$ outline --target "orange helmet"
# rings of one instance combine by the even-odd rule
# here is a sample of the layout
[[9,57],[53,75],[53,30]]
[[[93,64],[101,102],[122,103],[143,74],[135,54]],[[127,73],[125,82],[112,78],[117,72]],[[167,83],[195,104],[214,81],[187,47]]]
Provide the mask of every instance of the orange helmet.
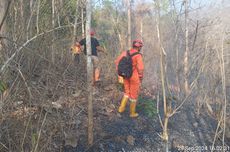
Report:
[[95,35],[95,32],[92,28],[90,31],[90,35],[93,36]]
[[133,47],[143,47],[143,42],[141,40],[137,39],[133,41]]

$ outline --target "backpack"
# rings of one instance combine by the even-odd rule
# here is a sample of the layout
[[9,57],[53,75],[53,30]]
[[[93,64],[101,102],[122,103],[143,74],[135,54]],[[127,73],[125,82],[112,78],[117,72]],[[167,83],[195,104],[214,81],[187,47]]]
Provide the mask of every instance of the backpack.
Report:
[[126,56],[122,57],[118,64],[118,75],[124,78],[130,78],[132,76],[133,70],[132,61],[132,57],[138,54],[141,54],[138,52],[136,52],[131,55],[130,56],[130,52],[129,50],[126,52]]

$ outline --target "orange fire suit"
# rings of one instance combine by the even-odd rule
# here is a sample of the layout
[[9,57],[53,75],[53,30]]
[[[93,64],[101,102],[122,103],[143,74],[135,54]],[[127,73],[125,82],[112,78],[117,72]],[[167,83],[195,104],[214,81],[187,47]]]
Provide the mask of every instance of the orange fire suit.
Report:
[[[140,85],[143,78],[144,65],[143,63],[142,56],[141,54],[137,54],[132,57],[133,73],[130,79],[124,79],[124,95],[129,97],[130,100],[137,100],[138,98],[139,91],[140,89]],[[116,68],[117,70],[119,62],[123,56],[126,56],[127,51],[125,51],[115,60]],[[134,49],[131,49],[130,51],[130,55],[138,51]]]

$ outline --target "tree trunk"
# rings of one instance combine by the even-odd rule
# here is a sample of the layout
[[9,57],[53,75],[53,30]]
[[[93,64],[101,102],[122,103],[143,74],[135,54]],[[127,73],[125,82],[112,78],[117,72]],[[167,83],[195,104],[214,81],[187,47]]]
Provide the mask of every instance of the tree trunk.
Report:
[[[58,10],[62,10],[62,9],[64,6],[63,0],[58,0],[57,2],[57,6],[56,7],[58,11],[57,12],[57,19],[58,25],[60,28],[61,24],[61,17],[63,14]],[[80,0],[76,0],[78,1]]]
[[81,25],[82,28],[82,39],[85,35],[84,24],[84,10],[83,5],[82,3],[81,10],[81,18],[82,24],[81,22],[82,26]]
[[87,0],[86,7],[86,39],[87,57],[87,78],[88,96],[88,143],[90,147],[93,143],[93,114],[92,91],[92,74],[93,72],[91,60],[91,39],[90,35],[91,19],[91,0]]
[[142,39],[143,36],[143,20],[141,15],[140,24],[140,33]]
[[[52,63],[55,63],[55,52],[54,45],[55,35],[53,31],[52,37],[51,52],[51,57]],[[55,0],[52,0],[52,27],[54,30],[55,26]]]
[[[5,26],[5,20],[7,13],[7,0],[1,0],[0,3],[0,36],[5,35],[6,31]],[[0,59],[4,58],[3,57],[3,39],[0,38]],[[3,101],[2,100],[2,96],[1,94],[0,101],[0,113],[2,114]],[[8,3],[8,7],[9,9],[9,4],[11,3]],[[0,82],[2,78],[0,76]],[[2,64],[1,62],[0,64]]]
[[127,2],[128,12],[128,43],[127,43],[129,48],[131,48],[131,2],[130,1],[132,0],[128,0]]
[[20,16],[19,29],[21,29],[22,33],[25,34],[26,27],[25,26],[25,21],[26,19],[24,11],[24,0],[20,0],[20,7],[19,11],[20,9],[19,13],[20,11]]
[[64,5],[63,0],[60,0],[59,2],[61,7],[63,7],[63,3]]
[[[0,3],[0,33],[1,35],[4,31],[5,20],[7,13],[7,6],[6,8],[7,4],[6,6],[7,0],[1,0]],[[8,5],[11,3],[9,2],[8,1],[9,4]]]
[[[140,23],[140,39],[143,39],[143,19],[141,14]],[[145,51],[142,47],[142,53],[144,54]]]
[[37,0],[37,8],[36,15],[37,13],[36,20],[36,25],[37,35],[39,32],[39,20],[40,6],[40,0]]
[[32,0],[30,0],[30,10],[31,14],[33,10],[33,5],[34,1]]
[[[12,1],[8,1],[8,5],[7,2],[7,0],[1,0],[0,3],[0,36],[5,36],[7,32],[6,31],[6,22],[5,24],[6,17],[8,13],[11,2]],[[0,58],[2,58],[3,53],[2,51],[3,43],[7,43],[3,41],[4,40],[0,38]]]
[[[0,3],[0,35],[2,35],[4,33],[5,29],[5,22],[4,19],[5,21],[6,11],[6,6],[7,0],[1,0]],[[0,46],[1,48],[1,43]]]
[[188,75],[189,66],[188,63],[188,55],[189,51],[188,42],[188,0],[186,0],[184,1],[185,7],[185,47],[184,62],[184,76],[185,82],[184,80],[184,85],[186,96],[189,94],[189,90]]
[[76,3],[76,8],[75,12],[76,10],[75,15],[75,20],[74,24],[73,37],[73,41],[72,39],[73,43],[74,44],[77,37],[77,28],[78,14],[78,2],[80,1],[77,0]]
[[167,106],[166,94],[165,83],[165,75],[166,63],[165,58],[166,54],[163,46],[161,41],[160,30],[160,4],[159,0],[158,0],[156,6],[157,4],[157,10],[156,25],[157,31],[158,43],[158,47],[160,51],[160,63],[161,79],[162,90],[163,98],[164,114],[164,123],[163,128],[162,139],[166,142],[166,146],[168,142],[168,128],[169,116],[168,111],[169,113]]
[[226,71],[225,66],[226,62],[225,64],[224,53],[224,32],[223,35],[221,46],[221,55],[220,55],[221,57],[220,62],[222,83],[222,87],[224,99],[223,110],[223,131],[222,142],[222,146],[225,147],[225,141],[226,125],[227,109],[227,99],[226,84]]
[[[57,15],[56,13],[57,17],[57,21],[59,28],[61,26],[60,15],[60,11],[58,10],[62,10],[60,9],[64,7],[61,5],[60,6],[60,1],[57,1],[56,3]],[[78,3],[78,0],[77,1]]]
[[34,0],[30,0],[30,10],[28,14],[30,16],[27,24],[26,31],[26,36],[28,41],[29,39],[32,35],[32,32],[33,28],[31,28],[31,24],[33,24],[33,20],[32,22],[33,18],[33,15],[35,11]]

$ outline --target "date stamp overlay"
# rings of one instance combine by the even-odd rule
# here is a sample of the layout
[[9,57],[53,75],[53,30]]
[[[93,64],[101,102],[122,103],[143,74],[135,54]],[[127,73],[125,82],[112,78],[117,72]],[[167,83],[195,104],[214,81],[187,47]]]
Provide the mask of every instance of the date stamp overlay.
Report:
[[207,145],[199,146],[191,146],[181,145],[177,145],[177,150],[180,152],[208,152],[212,151],[216,152],[220,152],[224,151],[225,152],[230,152],[230,146],[205,146]]

